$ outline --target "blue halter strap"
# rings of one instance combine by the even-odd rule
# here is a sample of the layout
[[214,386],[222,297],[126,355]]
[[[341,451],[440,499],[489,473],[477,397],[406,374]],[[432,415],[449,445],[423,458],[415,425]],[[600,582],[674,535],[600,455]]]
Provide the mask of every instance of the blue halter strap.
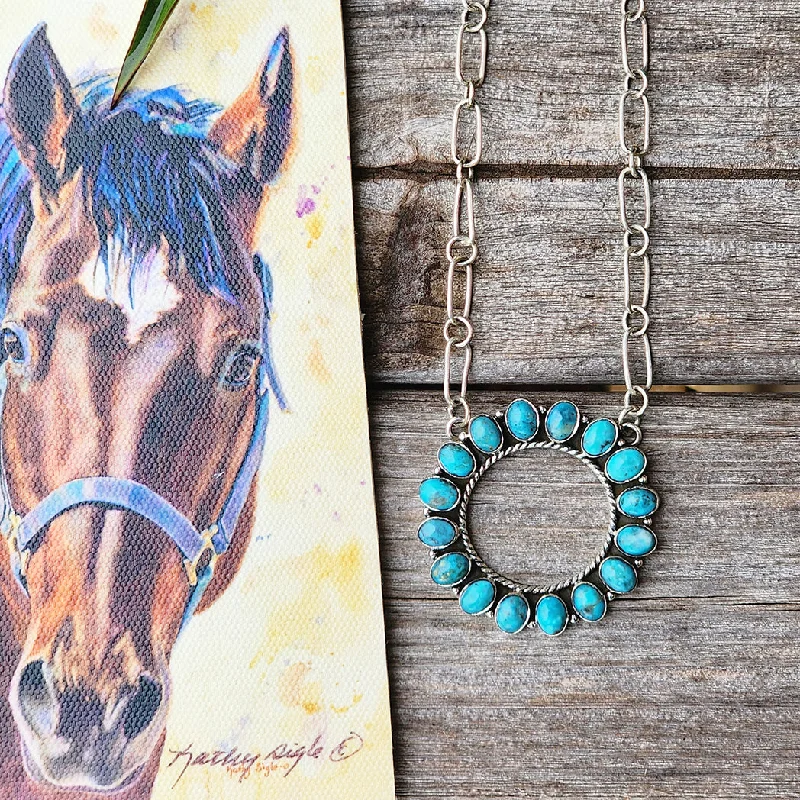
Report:
[[[248,497],[263,456],[269,417],[270,392],[274,393],[280,406],[286,407],[271,361],[269,331],[272,288],[269,267],[257,254],[253,263],[261,283],[264,305],[261,339],[262,352],[256,389],[257,407],[253,430],[245,455],[230,491],[215,522],[202,531],[167,500],[145,485],[129,479],[101,476],[76,479],[61,485],[22,517],[13,510],[0,449],[0,500],[3,504],[1,529],[7,539],[13,572],[22,588],[27,594],[26,569],[33,547],[51,522],[65,512],[78,506],[90,504],[133,512],[161,528],[182,554],[190,590],[181,625],[181,631],[199,606],[205,591],[212,580],[217,559],[228,551],[240,516]],[[4,401],[7,384],[5,365],[0,373],[0,410]]]

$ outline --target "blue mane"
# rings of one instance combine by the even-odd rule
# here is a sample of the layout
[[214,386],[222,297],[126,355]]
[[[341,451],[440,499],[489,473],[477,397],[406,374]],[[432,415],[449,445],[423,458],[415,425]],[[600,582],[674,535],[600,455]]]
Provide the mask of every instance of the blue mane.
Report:
[[[187,99],[177,88],[127,94],[111,112],[112,81],[109,76],[98,76],[81,83],[75,90],[84,115],[87,133],[83,165],[83,180],[100,243],[100,260],[111,286],[123,255],[131,265],[130,277],[153,262],[148,256],[166,240],[172,266],[187,269],[200,289],[234,301],[223,255],[234,247],[223,198],[231,193],[236,176],[232,166],[206,140],[211,118],[220,108],[208,102]],[[20,158],[0,112],[0,310],[5,307],[33,219],[30,174]]]

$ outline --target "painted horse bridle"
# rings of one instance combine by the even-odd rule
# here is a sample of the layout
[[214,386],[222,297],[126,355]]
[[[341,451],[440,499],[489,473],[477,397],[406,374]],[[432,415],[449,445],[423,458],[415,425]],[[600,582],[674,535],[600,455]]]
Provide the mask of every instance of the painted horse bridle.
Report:
[[[230,491],[215,522],[202,532],[180,511],[163,497],[145,485],[129,479],[100,476],[72,480],[58,487],[22,517],[12,507],[0,442],[0,501],[3,505],[0,528],[8,544],[12,568],[23,591],[28,594],[26,570],[31,553],[49,524],[66,511],[81,505],[100,505],[133,512],[161,528],[182,554],[190,590],[181,625],[181,631],[197,609],[213,576],[217,559],[229,550],[235,530],[263,457],[269,416],[270,391],[275,395],[280,407],[285,404],[270,356],[269,324],[272,295],[272,283],[268,265],[256,254],[252,261],[260,280],[264,306],[261,335],[261,353],[256,386],[257,405],[253,431],[245,455]],[[0,372],[0,411],[3,406],[7,384],[6,363]]]

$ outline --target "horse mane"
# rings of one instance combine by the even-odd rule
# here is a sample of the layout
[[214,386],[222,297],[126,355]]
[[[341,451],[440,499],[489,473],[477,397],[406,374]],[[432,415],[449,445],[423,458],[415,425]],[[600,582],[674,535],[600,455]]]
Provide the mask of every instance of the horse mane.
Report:
[[[99,259],[110,287],[124,262],[130,265],[128,275],[131,288],[135,276],[153,264],[152,254],[166,240],[172,269],[186,268],[201,290],[235,302],[226,273],[224,254],[234,246],[223,199],[232,192],[238,173],[206,139],[212,116],[221,109],[213,103],[189,99],[176,87],[148,92],[129,92],[113,110],[109,109],[113,86],[111,76],[99,75],[81,82],[74,91],[83,112],[87,133],[83,164],[83,182],[100,243]],[[31,176],[21,160],[0,109],[0,310],[5,308],[32,222]]]

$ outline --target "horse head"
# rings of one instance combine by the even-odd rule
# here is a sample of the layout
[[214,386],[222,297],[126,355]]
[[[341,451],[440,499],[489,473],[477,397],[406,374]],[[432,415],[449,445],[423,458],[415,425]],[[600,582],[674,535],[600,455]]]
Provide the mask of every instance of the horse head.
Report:
[[255,475],[263,448],[269,387],[276,391],[268,347],[270,279],[267,266],[254,251],[254,228],[268,191],[290,149],[293,71],[287,32],[280,33],[250,87],[222,114],[211,104],[188,100],[176,89],[134,94],[111,110],[109,81],[97,79],[72,86],[40,26],[20,47],[7,75],[0,126],[0,278],[1,346],[3,531],[9,542],[8,561],[0,556],[3,593],[16,610],[22,656],[11,685],[10,700],[30,777],[53,786],[106,792],[130,785],[161,750],[170,689],[168,660],[185,619],[211,603],[229,584],[245,551],[252,523]]

